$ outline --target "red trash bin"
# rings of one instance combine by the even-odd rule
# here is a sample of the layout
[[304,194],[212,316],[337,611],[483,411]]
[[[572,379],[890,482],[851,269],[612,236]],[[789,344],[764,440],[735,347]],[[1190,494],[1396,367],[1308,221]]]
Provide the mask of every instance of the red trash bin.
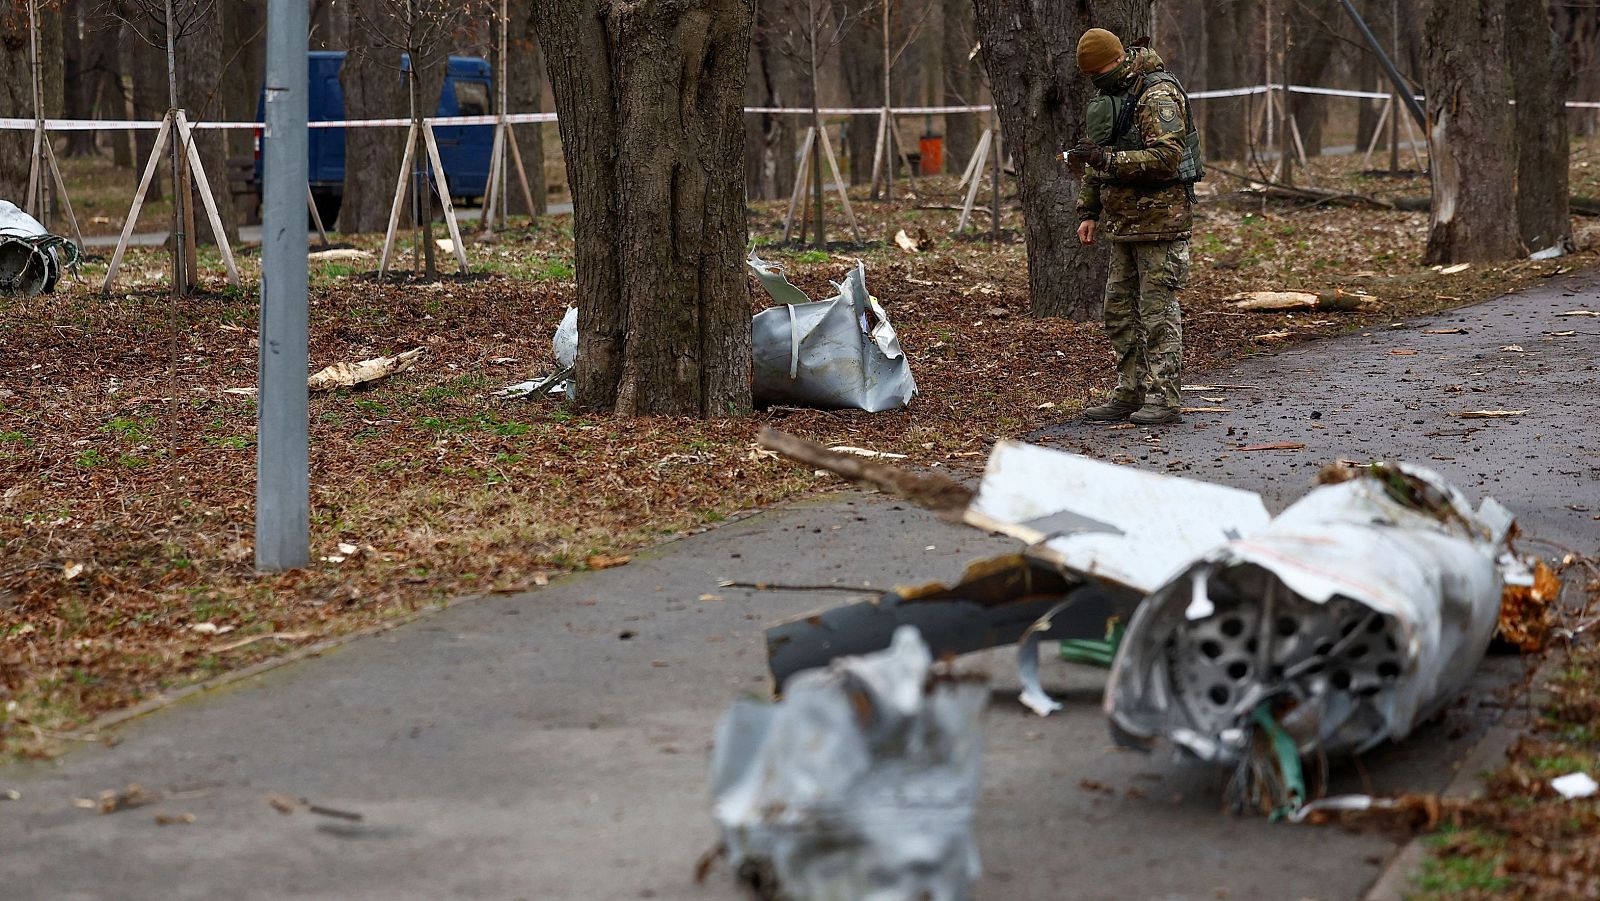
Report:
[[922,136],[919,143],[920,155],[920,172],[924,175],[936,175],[942,173],[942,135],[929,133]]

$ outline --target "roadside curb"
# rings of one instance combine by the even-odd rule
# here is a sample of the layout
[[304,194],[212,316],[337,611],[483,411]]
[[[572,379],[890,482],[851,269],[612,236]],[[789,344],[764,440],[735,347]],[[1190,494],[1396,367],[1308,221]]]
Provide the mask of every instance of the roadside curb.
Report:
[[[1459,763],[1450,781],[1439,794],[1441,798],[1465,801],[1483,797],[1484,790],[1479,774],[1493,769],[1503,761],[1510,746],[1524,731],[1528,723],[1527,708],[1523,703],[1515,703],[1505,711]],[[1404,901],[1415,894],[1413,886],[1428,856],[1426,836],[1419,835],[1413,837],[1390,857],[1374,883],[1362,897],[1362,901]],[[1524,691],[1515,696],[1520,702],[1537,693],[1555,659],[1553,654],[1538,666]]]
[[[493,598],[536,595],[545,585],[507,593],[460,595],[391,621],[336,636],[170,691],[160,693],[132,706],[102,714],[80,728],[60,734],[62,740],[114,745],[103,732],[198,696],[220,690],[279,668],[323,655],[351,643],[373,637],[429,618],[456,607]],[[798,506],[832,503],[849,494],[851,489],[825,491],[816,496],[796,498],[774,505],[735,512],[713,526],[696,528],[639,548],[623,549],[634,555],[654,552],[698,535],[746,522],[764,515]],[[550,581],[589,574],[592,569],[555,573]],[[62,754],[52,754],[50,760],[58,759]]]

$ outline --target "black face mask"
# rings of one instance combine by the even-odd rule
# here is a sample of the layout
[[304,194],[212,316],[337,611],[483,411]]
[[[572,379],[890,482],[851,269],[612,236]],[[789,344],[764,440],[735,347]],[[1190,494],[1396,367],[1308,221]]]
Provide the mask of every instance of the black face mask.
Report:
[[1092,77],[1092,82],[1097,89],[1107,93],[1115,93],[1121,88],[1128,78],[1131,70],[1131,62],[1125,57],[1117,67],[1106,73]]

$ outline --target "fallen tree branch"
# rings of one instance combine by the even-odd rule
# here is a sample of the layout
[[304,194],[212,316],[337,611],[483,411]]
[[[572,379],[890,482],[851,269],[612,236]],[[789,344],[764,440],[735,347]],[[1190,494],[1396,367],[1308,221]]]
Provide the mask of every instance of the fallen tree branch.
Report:
[[1378,209],[1395,210],[1395,204],[1372,196],[1282,184],[1268,179],[1251,176],[1208,163],[1205,167],[1210,171],[1229,176],[1249,185],[1260,185],[1258,192],[1283,199],[1312,201],[1316,203],[1330,203],[1348,206],[1365,206]]
[[919,475],[891,466],[870,461],[854,455],[832,451],[821,445],[765,426],[757,438],[759,445],[805,465],[830,472],[850,480],[906,499],[926,508],[945,515],[959,515],[970,503],[974,494],[971,490],[949,478],[938,475]]

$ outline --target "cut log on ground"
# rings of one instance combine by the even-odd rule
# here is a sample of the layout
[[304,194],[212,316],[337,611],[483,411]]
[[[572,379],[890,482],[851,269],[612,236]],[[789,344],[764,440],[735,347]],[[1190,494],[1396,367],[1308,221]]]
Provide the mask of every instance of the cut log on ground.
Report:
[[904,498],[928,509],[947,515],[959,516],[968,506],[973,496],[971,490],[949,478],[938,475],[918,475],[895,467],[873,462],[852,454],[833,451],[823,446],[766,426],[757,438],[760,445],[806,465],[833,473],[842,477]]

